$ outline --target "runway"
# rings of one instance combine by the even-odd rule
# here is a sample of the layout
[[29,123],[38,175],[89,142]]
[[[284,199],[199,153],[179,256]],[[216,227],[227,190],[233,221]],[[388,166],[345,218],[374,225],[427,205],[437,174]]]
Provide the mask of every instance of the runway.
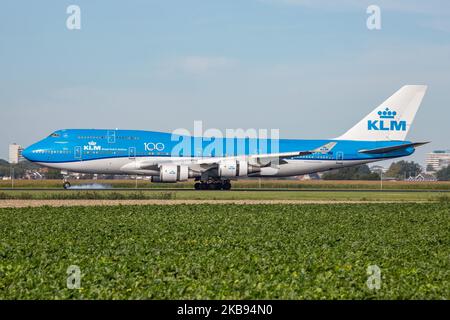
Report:
[[[338,192],[365,193],[369,192],[380,193],[386,192],[399,193],[450,193],[450,190],[440,189],[304,189],[282,188],[233,188],[232,190],[224,191],[220,191],[225,193],[234,192],[316,192],[321,193]],[[113,188],[73,188],[69,189],[57,188],[0,188],[0,192],[5,191],[20,191],[24,192],[26,191],[33,192],[37,191],[44,192],[46,191],[51,192],[67,192],[88,191],[109,192],[114,191],[123,192],[150,191],[161,192],[165,191],[170,192],[178,192],[176,191],[204,193],[205,192],[216,192],[221,190],[197,190],[189,188]]]
[[446,190],[414,189],[416,190],[395,189],[391,190],[361,189],[303,189],[281,188],[277,189],[269,188],[237,188],[229,191],[211,190],[198,190],[183,188],[134,188],[72,189],[67,190],[60,188],[18,188],[16,189],[0,189],[0,208],[11,208],[49,206],[94,206],[117,205],[156,205],[194,204],[325,204],[344,203],[348,204],[369,203],[389,203],[404,202],[415,203],[444,201],[448,202],[450,198],[450,191]]

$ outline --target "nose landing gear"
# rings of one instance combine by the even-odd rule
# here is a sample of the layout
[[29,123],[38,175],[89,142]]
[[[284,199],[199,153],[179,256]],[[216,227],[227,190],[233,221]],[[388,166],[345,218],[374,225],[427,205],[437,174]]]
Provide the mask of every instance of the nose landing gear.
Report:
[[229,180],[207,180],[209,181],[204,181],[196,182],[194,186],[196,190],[230,190],[231,188],[231,184]]
[[64,176],[63,183],[63,188],[67,190],[68,189],[70,189],[71,185],[69,181],[68,182],[68,178]]

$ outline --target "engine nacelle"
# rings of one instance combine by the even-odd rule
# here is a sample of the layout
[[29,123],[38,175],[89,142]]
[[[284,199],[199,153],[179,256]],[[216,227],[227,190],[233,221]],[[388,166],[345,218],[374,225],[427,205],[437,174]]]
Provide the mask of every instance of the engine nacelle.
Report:
[[253,170],[249,170],[249,165],[247,161],[237,160],[227,160],[222,162],[221,162],[218,167],[218,173],[220,177],[226,177],[224,178],[246,176]]
[[175,165],[162,165],[160,168],[160,172],[159,176],[153,176],[152,178],[152,182],[161,182],[174,183],[180,181],[187,181],[189,178],[189,169],[187,166]]

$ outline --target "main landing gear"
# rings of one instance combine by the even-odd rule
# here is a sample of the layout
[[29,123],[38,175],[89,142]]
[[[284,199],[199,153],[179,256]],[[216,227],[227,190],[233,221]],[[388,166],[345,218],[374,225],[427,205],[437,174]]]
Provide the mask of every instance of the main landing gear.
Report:
[[231,184],[229,180],[213,180],[211,181],[204,181],[196,182],[194,186],[196,190],[230,190],[231,188]]

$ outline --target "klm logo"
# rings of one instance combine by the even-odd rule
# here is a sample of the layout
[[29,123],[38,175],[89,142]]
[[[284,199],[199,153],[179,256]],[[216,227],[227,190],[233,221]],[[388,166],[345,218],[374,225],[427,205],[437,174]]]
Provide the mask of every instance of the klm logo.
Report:
[[368,130],[371,131],[373,130],[378,131],[406,131],[406,121],[398,121],[394,120],[397,113],[396,111],[392,111],[387,108],[384,110],[378,112],[380,120],[368,120]]
[[100,145],[99,147],[95,141],[90,141],[92,142],[88,142],[88,145],[83,147],[83,150],[86,151],[101,151],[102,149]]

